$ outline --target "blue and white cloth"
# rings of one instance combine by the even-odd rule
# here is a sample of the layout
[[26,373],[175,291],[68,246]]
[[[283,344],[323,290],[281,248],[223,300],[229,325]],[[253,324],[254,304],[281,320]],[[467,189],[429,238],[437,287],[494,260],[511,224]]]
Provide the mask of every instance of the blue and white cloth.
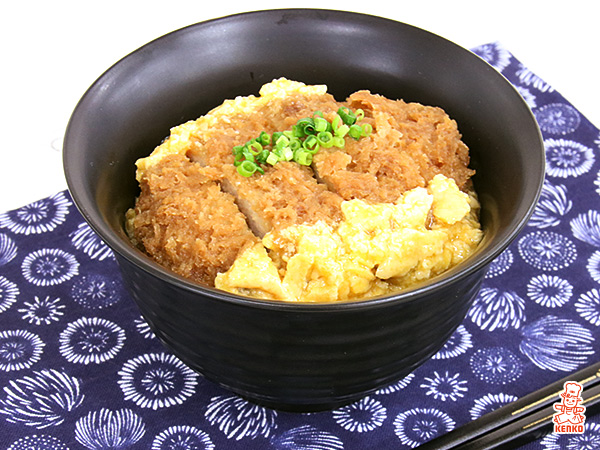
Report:
[[[482,288],[465,320],[438,354],[401,381],[338,410],[309,414],[282,413],[256,406],[200,377],[168,352],[154,336],[123,288],[113,255],[84,222],[66,191],[0,215],[0,450],[219,449],[325,450],[408,449],[464,424],[600,359],[600,132],[563,97],[496,42],[473,49],[512,82],[530,106],[542,129],[547,157],[547,175],[542,197],[526,229],[491,266]],[[530,449],[600,449],[600,416],[587,418],[584,435],[551,435],[526,446]]]

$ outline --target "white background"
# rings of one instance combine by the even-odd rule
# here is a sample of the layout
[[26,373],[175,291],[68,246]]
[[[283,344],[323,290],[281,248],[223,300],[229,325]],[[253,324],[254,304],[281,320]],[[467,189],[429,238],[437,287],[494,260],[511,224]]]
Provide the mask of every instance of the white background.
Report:
[[87,88],[112,64],[145,43],[171,31],[198,22],[244,11],[296,7],[341,9],[387,17],[428,30],[467,48],[495,41],[499,42],[524,64],[558,91],[596,125],[600,127],[600,3],[595,0],[569,1],[428,1],[416,0],[315,2],[261,1],[244,2],[164,0],[49,1],[4,1],[0,7],[0,43],[1,47],[0,94],[0,212],[19,207],[67,188],[62,169],[61,150],[62,137],[72,110]]

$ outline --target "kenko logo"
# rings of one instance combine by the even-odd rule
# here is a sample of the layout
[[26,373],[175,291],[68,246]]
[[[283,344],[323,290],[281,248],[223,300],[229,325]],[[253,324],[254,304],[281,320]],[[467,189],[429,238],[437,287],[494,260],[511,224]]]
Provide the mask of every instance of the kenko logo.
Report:
[[556,433],[565,434],[584,433],[585,412],[586,406],[578,406],[583,399],[581,398],[582,386],[580,383],[568,381],[564,385],[564,390],[560,395],[561,401],[553,405],[554,409],[558,412],[553,415],[554,431]]

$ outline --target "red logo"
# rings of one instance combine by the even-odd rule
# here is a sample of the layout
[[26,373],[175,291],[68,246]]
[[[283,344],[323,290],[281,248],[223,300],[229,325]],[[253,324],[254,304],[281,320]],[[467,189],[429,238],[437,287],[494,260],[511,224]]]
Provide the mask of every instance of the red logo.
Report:
[[553,416],[554,432],[562,434],[579,434],[584,432],[585,413],[586,407],[578,404],[583,400],[580,395],[582,391],[582,384],[569,381],[564,384],[564,390],[560,395],[561,401],[552,405],[557,412]]

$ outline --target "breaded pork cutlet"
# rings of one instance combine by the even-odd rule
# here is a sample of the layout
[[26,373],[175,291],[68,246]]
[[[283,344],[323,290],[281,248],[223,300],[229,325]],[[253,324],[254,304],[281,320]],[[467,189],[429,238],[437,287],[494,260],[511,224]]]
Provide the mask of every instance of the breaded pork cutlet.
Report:
[[316,110],[328,113],[336,110],[337,104],[332,96],[324,91],[316,95],[314,86],[308,93],[301,89],[273,96],[268,102],[253,101],[246,109],[242,103],[233,108],[226,107],[218,113],[221,120],[197,122],[198,128],[191,135],[192,144],[186,153],[190,159],[204,166],[211,167],[222,174],[222,189],[234,196],[240,209],[246,216],[249,224],[256,234],[261,237],[274,228],[281,229],[291,225],[310,224],[321,220],[333,224],[341,218],[340,206],[342,198],[317,181],[311,168],[292,162],[280,162],[274,165],[264,165],[264,173],[247,178],[239,175],[234,164],[233,146],[244,144],[264,131],[270,135],[277,131],[290,129],[299,119],[312,116]]
[[245,217],[239,210],[232,196],[221,191],[218,181],[220,177],[214,170],[191,162],[184,155],[173,154],[165,157],[145,171],[140,181],[141,192],[128,220],[129,232],[134,241],[160,264],[191,280],[212,285],[217,273],[226,271],[232,265],[239,253],[259,240],[248,227]]
[[341,197],[328,190],[326,186],[317,182],[310,168],[291,162],[281,162],[272,167],[265,167],[265,174],[246,178],[239,175],[231,157],[229,163],[219,164],[218,160],[211,158],[206,154],[197,151],[192,154],[195,161],[219,171],[222,175],[221,188],[233,196],[238,206],[245,216],[251,228],[257,236],[262,237],[274,228],[279,229],[304,223],[309,224],[322,220],[328,223],[334,223],[341,218]]
[[223,189],[234,196],[241,211],[245,214],[249,224],[255,233],[261,237],[273,229],[284,229],[291,225],[312,224],[320,220],[329,223],[336,223],[341,217],[341,197],[330,191],[326,187],[315,180],[311,169],[291,162],[282,162],[271,168],[267,168],[264,175],[247,178],[240,177],[235,170],[224,170]]
[[455,122],[442,109],[398,100],[393,100],[365,91],[358,91],[347,98],[346,105],[352,110],[362,109],[366,115],[362,122],[372,124],[373,132],[370,136],[359,141],[348,139],[344,148],[321,149],[314,157],[313,166],[317,177],[345,200],[358,198],[375,202],[394,202],[403,192],[418,187],[424,187],[437,173],[453,179],[462,190],[474,172],[468,168],[469,161],[468,148],[462,141]]

